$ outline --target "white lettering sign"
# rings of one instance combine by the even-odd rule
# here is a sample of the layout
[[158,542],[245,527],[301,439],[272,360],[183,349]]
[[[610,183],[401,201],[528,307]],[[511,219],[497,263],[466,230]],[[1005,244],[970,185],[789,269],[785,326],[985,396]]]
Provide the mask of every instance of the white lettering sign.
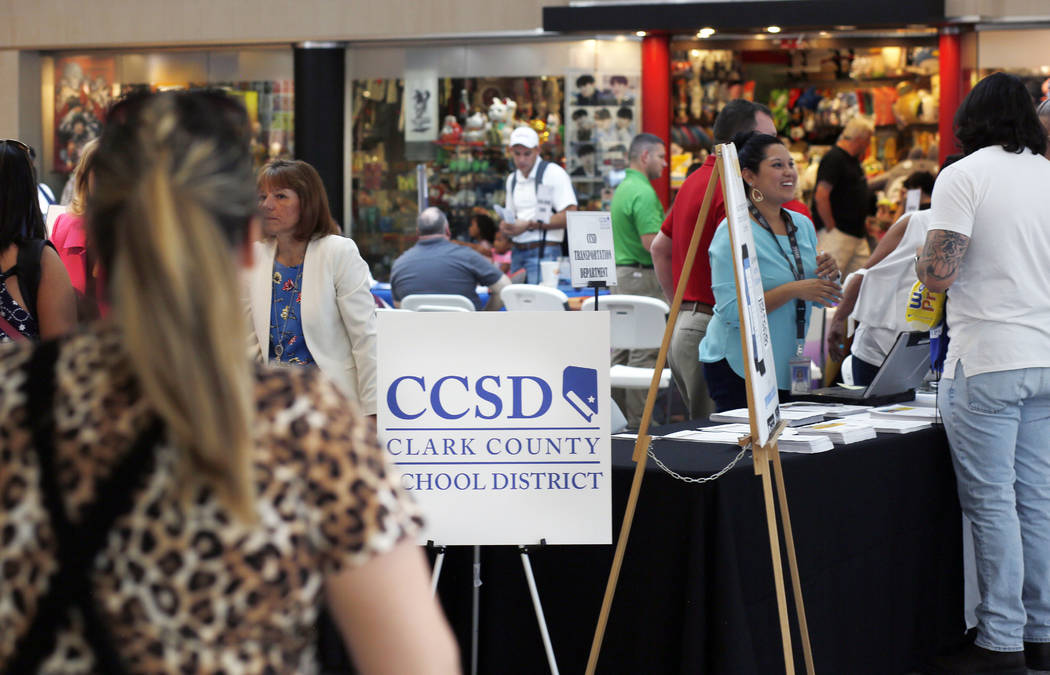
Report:
[[731,143],[720,146],[722,154],[722,182],[737,280],[741,330],[746,339],[743,346],[744,363],[749,372],[752,399],[748,402],[756,424],[757,443],[765,446],[780,418],[776,368],[767,317],[757,251],[755,244],[735,146]]
[[593,212],[567,211],[568,243],[572,285],[576,287],[601,286],[617,286],[617,281],[611,215],[606,212]]
[[611,544],[609,393],[609,324],[606,312],[448,313],[382,312],[378,324],[379,437],[404,486],[423,508],[428,524],[425,537],[443,545],[505,545],[538,543],[542,538],[551,544]]

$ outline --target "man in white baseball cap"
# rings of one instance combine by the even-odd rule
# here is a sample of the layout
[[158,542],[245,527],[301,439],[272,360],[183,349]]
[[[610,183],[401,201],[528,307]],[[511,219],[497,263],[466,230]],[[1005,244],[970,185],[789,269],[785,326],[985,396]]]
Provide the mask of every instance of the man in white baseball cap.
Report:
[[506,179],[506,207],[499,228],[513,240],[511,271],[525,268],[527,283],[540,283],[540,260],[557,260],[561,254],[561,246],[565,233],[567,210],[576,210],[577,200],[570,178],[560,165],[540,159],[539,137],[531,127],[522,126],[513,130],[508,141],[515,170]]

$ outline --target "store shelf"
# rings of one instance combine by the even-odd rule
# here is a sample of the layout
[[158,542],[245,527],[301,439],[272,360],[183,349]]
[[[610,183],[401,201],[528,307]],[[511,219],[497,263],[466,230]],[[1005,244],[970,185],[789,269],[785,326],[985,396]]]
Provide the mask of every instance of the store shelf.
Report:
[[921,81],[929,81],[933,75],[925,74],[906,74],[901,76],[891,77],[863,79],[790,79],[786,81],[786,86],[790,88],[804,88],[808,87],[821,88],[861,88],[885,86],[894,86],[902,82]]

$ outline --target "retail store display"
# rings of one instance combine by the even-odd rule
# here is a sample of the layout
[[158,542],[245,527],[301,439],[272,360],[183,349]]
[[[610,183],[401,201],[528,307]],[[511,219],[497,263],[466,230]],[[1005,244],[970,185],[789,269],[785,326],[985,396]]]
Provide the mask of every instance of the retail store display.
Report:
[[[139,55],[63,55],[55,60],[56,79],[54,105],[54,171],[64,177],[76,166],[82,147],[100,133],[106,110],[117,98],[133,92],[179,89],[218,88],[238,98],[244,105],[252,125],[251,150],[257,168],[270,158],[291,157],[294,152],[294,82],[290,79],[247,81],[209,80],[205,71],[199,81],[179,71],[182,62],[170,64],[173,74],[164,81],[121,81],[131,69],[124,62]],[[167,64],[163,56],[155,59],[157,73],[164,75]],[[193,60],[193,55],[183,55],[185,59]]]
[[[935,156],[938,147],[939,83],[937,52],[931,45],[817,49],[801,38],[772,42],[764,49],[701,49],[701,41],[682,41],[672,49],[672,140],[677,149],[672,155],[672,187],[679,187],[689,166],[710,149],[710,129],[717,112],[731,99],[742,97],[768,104],[779,132],[791,143],[792,155],[800,171],[801,199],[808,200],[815,185],[816,165],[850,119],[857,114],[869,116],[877,127],[863,166],[875,189],[895,188],[887,197],[896,202],[899,185],[881,177],[903,161],[922,161]],[[914,170],[929,170],[925,164]]]
[[512,168],[505,151],[512,129],[527,124],[540,136],[542,156],[549,161],[564,162],[561,121],[563,79],[555,77],[541,76],[524,78],[439,78],[437,92],[438,119],[442,121],[434,142],[406,142],[403,112],[404,81],[400,80],[358,80],[353,83],[353,156],[352,160],[354,235],[377,280],[386,280],[393,260],[415,242],[415,220],[419,207],[416,196],[416,166],[422,163],[426,168],[429,205],[438,206],[448,214],[453,237],[466,237],[471,214],[479,210],[494,215],[492,207],[505,201],[505,178]]
[[613,190],[625,176],[628,150],[632,139],[641,130],[640,117],[641,80],[639,73],[572,70],[567,73],[568,94],[567,99],[568,105],[566,123],[566,167],[572,177],[581,210],[608,210]]

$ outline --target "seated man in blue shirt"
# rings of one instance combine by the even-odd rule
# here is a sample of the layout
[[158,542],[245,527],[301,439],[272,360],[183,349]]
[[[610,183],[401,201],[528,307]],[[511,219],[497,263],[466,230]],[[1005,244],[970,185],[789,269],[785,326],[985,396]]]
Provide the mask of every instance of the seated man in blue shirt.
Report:
[[[417,218],[418,242],[396,259],[392,267],[390,281],[395,307],[406,296],[414,294],[452,294],[464,296],[472,301],[477,309],[497,310],[503,307],[499,291],[511,281],[493,263],[472,249],[450,242],[450,231],[446,215],[437,207],[428,207]],[[475,289],[479,285],[489,288],[489,301],[483,308]]]

